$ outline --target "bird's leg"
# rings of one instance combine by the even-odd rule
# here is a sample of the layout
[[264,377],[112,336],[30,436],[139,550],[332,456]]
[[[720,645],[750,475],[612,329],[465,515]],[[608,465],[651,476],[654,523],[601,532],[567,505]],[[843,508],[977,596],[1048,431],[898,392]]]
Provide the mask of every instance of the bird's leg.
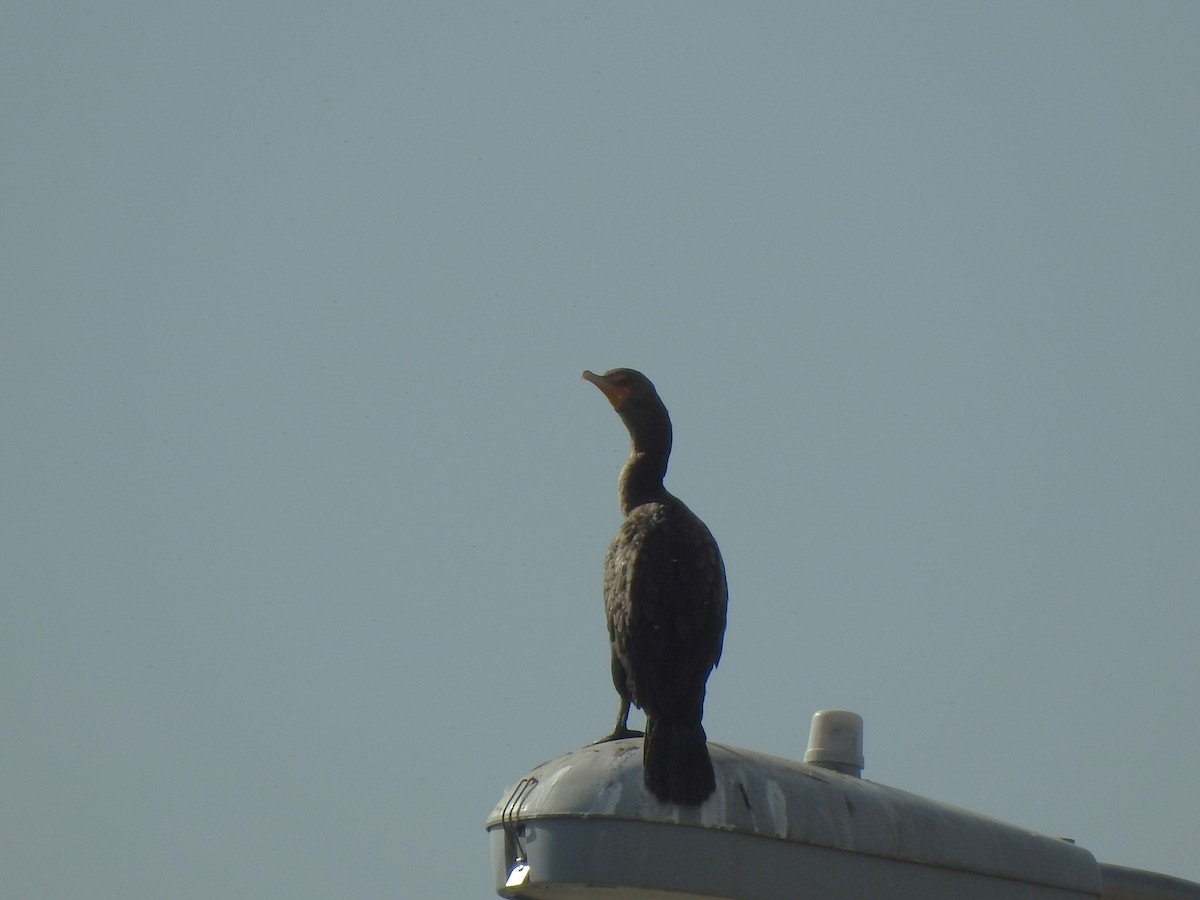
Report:
[[632,731],[627,726],[631,703],[629,698],[622,696],[620,701],[618,714],[612,735],[614,737],[625,737],[634,736],[641,733]]
[[612,733],[593,743],[597,744],[615,740],[643,736],[644,732],[629,729],[627,723],[630,710],[630,700],[622,695],[620,703],[616,724]]

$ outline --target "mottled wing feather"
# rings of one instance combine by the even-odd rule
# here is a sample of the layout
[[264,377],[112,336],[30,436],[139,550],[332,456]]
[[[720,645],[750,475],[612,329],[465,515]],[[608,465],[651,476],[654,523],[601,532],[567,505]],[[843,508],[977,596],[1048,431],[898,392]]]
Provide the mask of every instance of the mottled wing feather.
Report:
[[652,716],[696,718],[702,709],[707,677],[720,658],[726,617],[727,593],[723,564],[716,543],[703,523],[680,502],[674,499],[645,504],[632,511],[611,543],[605,564],[605,605],[614,660],[614,682],[623,674],[626,684],[616,689]]

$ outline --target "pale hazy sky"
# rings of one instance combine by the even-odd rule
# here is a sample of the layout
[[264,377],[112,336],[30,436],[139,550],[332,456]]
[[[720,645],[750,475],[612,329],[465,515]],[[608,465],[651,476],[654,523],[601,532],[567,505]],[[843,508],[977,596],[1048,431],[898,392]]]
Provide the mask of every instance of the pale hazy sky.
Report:
[[866,718],[866,777],[1078,842],[1103,860],[1198,879],[1200,484],[1200,3],[1047,3],[67,3],[10,4],[0,16],[2,489],[0,875],[5,896],[59,898],[492,897],[484,818],[505,788],[537,763],[602,735],[615,713],[600,598],[600,559],[618,520],[614,479],[628,447],[621,423],[579,371],[632,365],[649,373],[674,415],[677,447],[667,484],[707,521],[724,550],[732,594],[724,660],[710,682],[706,725],[711,740],[799,759],[814,710],[846,707]]

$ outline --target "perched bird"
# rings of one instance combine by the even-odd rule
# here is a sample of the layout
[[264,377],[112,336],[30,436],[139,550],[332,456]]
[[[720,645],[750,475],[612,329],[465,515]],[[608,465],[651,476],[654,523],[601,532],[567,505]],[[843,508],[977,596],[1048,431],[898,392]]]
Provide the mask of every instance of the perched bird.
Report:
[[620,473],[618,491],[621,511],[626,517],[609,546],[604,563],[604,601],[611,647],[612,677],[621,701],[615,729],[605,740],[638,735],[627,727],[631,702],[646,712],[643,763],[645,785],[660,801],[686,805],[700,805],[716,788],[702,720],[707,678],[720,659],[726,622],[727,586],[723,562],[717,544],[705,524],[663,485],[672,443],[671,418],[651,382],[638,371],[619,367],[598,375],[586,370],[582,376],[602,391],[628,428],[633,452]]

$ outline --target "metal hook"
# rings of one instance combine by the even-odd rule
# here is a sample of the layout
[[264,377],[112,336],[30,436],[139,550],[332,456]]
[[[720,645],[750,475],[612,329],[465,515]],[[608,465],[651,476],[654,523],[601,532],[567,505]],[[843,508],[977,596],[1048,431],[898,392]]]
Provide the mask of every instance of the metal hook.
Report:
[[519,782],[504,805],[501,816],[501,822],[506,838],[506,851],[514,863],[504,887],[510,888],[523,886],[528,880],[530,872],[522,839],[523,826],[516,821],[516,816],[522,804],[538,782],[536,778],[526,777]]

